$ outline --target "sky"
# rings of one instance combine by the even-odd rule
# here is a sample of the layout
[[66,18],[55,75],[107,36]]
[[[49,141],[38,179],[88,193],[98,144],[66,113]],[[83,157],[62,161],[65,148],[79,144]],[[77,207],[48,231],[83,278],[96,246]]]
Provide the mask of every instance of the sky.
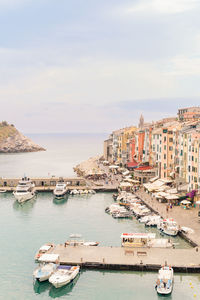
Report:
[[158,120],[163,117],[176,116],[177,108],[200,105],[200,0],[192,0],[70,0],[0,0],[0,111],[1,119],[15,124],[18,129],[25,133],[66,132],[108,132],[123,127],[137,124],[141,113],[146,121]]

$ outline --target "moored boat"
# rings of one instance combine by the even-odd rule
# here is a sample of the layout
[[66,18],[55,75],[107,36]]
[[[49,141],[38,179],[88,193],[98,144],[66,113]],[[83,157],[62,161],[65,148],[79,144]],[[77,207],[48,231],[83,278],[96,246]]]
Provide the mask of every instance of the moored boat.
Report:
[[61,265],[63,266],[58,266],[57,270],[54,274],[50,276],[49,281],[55,288],[59,288],[63,286],[68,284],[69,283],[78,275],[80,268],[79,266],[69,266]]
[[157,293],[163,295],[167,295],[171,294],[173,287],[173,281],[174,283],[173,274],[173,269],[169,266],[164,266],[159,270],[158,274],[158,278],[156,283],[156,287]]
[[49,244],[51,243],[47,244],[46,244],[40,247],[35,256],[35,260],[37,261],[41,256],[49,251],[54,248],[54,244]]
[[35,192],[34,189],[35,185],[30,179],[30,178],[25,177],[20,180],[17,186],[15,191],[13,193],[16,200],[20,203],[22,203],[31,199],[35,196]]
[[159,248],[172,248],[173,246],[172,242],[170,240],[166,239],[156,239],[155,236],[156,236],[155,233],[123,233],[121,236],[121,246],[124,247],[130,247],[141,248],[146,247]]
[[48,280],[50,277],[56,270],[58,266],[58,265],[54,263],[41,263],[43,264],[39,264],[39,266],[35,269],[33,273],[33,277],[35,280],[39,280],[41,282]]
[[59,199],[63,198],[66,194],[68,190],[67,191],[67,187],[66,184],[62,181],[61,183],[61,181],[57,183],[56,186],[56,187],[53,192],[54,196],[58,199]]
[[164,219],[160,221],[160,222],[157,226],[159,230],[167,235],[174,236],[176,236],[177,235],[179,230],[178,231],[178,226],[176,222],[175,223],[174,219],[170,218],[171,219]]

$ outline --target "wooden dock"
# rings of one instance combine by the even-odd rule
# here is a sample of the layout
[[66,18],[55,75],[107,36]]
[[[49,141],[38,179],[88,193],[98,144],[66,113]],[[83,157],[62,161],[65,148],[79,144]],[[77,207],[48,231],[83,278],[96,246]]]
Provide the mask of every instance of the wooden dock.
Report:
[[122,270],[154,271],[159,269],[162,265],[167,264],[172,266],[176,272],[181,272],[200,273],[200,253],[198,248],[188,249],[172,249],[150,248],[133,248],[113,247],[71,246],[57,245],[50,253],[59,254],[61,264],[72,265],[79,265],[83,268],[99,269]]

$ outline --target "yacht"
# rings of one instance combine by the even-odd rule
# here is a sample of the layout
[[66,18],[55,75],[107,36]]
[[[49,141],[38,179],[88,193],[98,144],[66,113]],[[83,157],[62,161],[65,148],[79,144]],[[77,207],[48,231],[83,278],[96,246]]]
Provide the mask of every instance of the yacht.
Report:
[[174,219],[170,218],[171,219],[164,219],[160,221],[160,222],[157,226],[160,231],[166,234],[171,236],[175,236],[177,235],[179,230],[178,231],[178,226],[176,222],[175,223]]
[[58,266],[58,265],[54,263],[41,263],[43,264],[39,264],[39,266],[35,269],[33,273],[33,277],[35,280],[39,280],[41,282],[48,280],[50,277],[56,270]]
[[54,274],[50,276],[49,281],[55,288],[58,288],[68,284],[69,283],[79,274],[80,267],[78,266],[69,266],[61,265],[63,266],[58,266],[57,270]]
[[54,196],[59,199],[64,197],[68,190],[67,191],[66,184],[63,182],[58,182],[56,185],[56,187],[53,192]]
[[35,190],[34,192],[35,184],[28,178],[25,177],[20,180],[17,186],[15,191],[13,192],[14,196],[19,203],[22,203],[31,199],[35,196]]
[[173,270],[172,268],[167,266],[164,266],[159,270],[158,277],[156,284],[156,287],[157,293],[163,295],[167,295],[171,294],[173,287]]

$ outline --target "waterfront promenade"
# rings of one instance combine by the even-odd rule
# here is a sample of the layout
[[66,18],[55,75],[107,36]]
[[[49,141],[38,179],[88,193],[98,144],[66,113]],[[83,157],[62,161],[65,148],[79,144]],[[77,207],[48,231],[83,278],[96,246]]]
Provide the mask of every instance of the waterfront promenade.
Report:
[[175,271],[184,272],[200,272],[200,254],[195,248],[185,249],[170,249],[148,248],[134,248],[110,247],[66,246],[62,245],[57,245],[50,253],[59,254],[61,264],[65,264],[80,265],[84,268],[106,269],[121,270],[148,270],[150,271],[159,269],[165,263],[172,266]]
[[143,200],[145,204],[146,204],[150,207],[155,211],[159,213],[159,215],[163,217],[164,218],[173,218],[177,222],[180,227],[186,227],[190,228],[194,231],[193,232],[187,233],[186,237],[199,246],[200,246],[200,223],[198,220],[198,210],[200,209],[193,207],[187,210],[180,206],[173,206],[171,210],[169,207],[168,212],[167,212],[165,203],[161,203],[151,196],[151,194],[147,194],[142,187],[140,190],[136,192],[136,195]]

